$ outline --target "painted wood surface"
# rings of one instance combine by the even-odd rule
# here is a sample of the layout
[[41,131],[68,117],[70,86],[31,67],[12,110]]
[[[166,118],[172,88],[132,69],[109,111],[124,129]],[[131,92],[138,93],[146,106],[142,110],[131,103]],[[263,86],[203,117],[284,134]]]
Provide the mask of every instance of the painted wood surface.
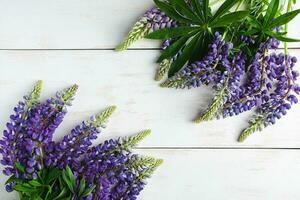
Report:
[[[267,128],[261,133],[257,133],[241,144],[235,142],[241,130],[247,126],[247,122],[253,113],[245,113],[239,116],[200,124],[193,124],[192,120],[209,105],[212,95],[209,89],[179,90],[161,88],[153,79],[156,69],[155,60],[160,52],[152,48],[159,48],[159,42],[143,40],[132,46],[133,50],[117,53],[112,50],[125,36],[133,24],[145,10],[153,5],[152,0],[50,0],[0,0],[0,112],[0,127],[4,128],[13,107],[32,86],[36,80],[44,80],[43,100],[58,91],[76,82],[80,87],[73,105],[63,123],[56,132],[55,139],[62,138],[73,126],[113,104],[118,106],[118,110],[111,118],[106,129],[97,142],[108,138],[129,135],[148,128],[153,130],[152,135],[139,145],[136,151],[143,154],[163,158],[165,161],[152,178],[139,199],[144,200],[218,200],[222,199],[239,200],[300,200],[300,194],[298,185],[300,174],[300,127],[300,105],[296,105],[289,113],[274,126]],[[300,16],[290,26],[290,37],[299,37]],[[6,200],[17,200],[17,195],[4,192],[3,183],[0,187],[0,197]],[[300,58],[300,43],[293,43],[290,52]],[[7,178],[1,174],[0,183],[4,182]],[[300,7],[299,1],[296,7]]]
[[[298,150],[234,150],[230,149],[224,150],[213,150],[209,149],[201,150],[178,150],[174,149],[164,150],[137,150],[140,154],[156,156],[164,159],[164,163],[149,180],[145,190],[141,193],[140,200],[213,200],[225,199],[236,200],[280,200],[284,199],[289,200],[299,200],[300,196],[299,189],[299,183],[300,155]],[[0,186],[1,197],[6,200],[18,200],[16,194],[8,194]],[[1,176],[0,181],[4,183],[5,177]]]
[[[44,88],[43,98],[53,95],[55,91],[69,86],[74,83],[79,84],[80,88],[66,121],[58,131],[58,135],[65,133],[75,124],[85,119],[90,115],[95,114],[111,104],[116,104],[119,108],[108,131],[107,137],[126,135],[149,127],[154,131],[149,139],[142,143],[142,147],[222,147],[259,147],[296,148],[300,146],[300,137],[299,130],[300,118],[299,105],[295,105],[293,109],[275,125],[267,128],[261,133],[256,133],[244,143],[236,142],[238,135],[247,125],[253,114],[252,112],[242,114],[241,116],[195,124],[192,121],[199,113],[207,108],[212,99],[212,95],[207,87],[190,90],[162,89],[153,79],[156,69],[153,61],[157,55],[158,51],[129,51],[119,54],[113,51],[62,51],[0,51],[0,62],[1,69],[0,78],[0,91],[3,91],[0,100],[0,127],[4,126],[5,122],[17,100],[32,87],[34,81],[40,79],[44,81]],[[300,50],[292,52],[300,57]]]
[[[3,49],[33,49],[83,49],[90,48],[94,49],[113,48],[124,38],[131,27],[143,13],[153,5],[152,0],[49,0],[1,0],[0,17],[0,48]],[[148,48],[159,47],[159,43],[143,40],[131,47],[134,48]],[[290,36],[293,37],[299,36],[299,31],[300,17],[290,24]],[[291,45],[295,47],[300,47],[299,42]],[[297,6],[299,9],[300,5],[298,0]]]

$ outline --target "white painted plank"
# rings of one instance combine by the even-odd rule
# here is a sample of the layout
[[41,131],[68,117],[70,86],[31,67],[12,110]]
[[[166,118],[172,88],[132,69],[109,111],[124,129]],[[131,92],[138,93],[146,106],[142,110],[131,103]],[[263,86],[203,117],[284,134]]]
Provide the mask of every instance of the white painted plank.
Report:
[[[60,137],[80,121],[112,104],[116,104],[119,108],[117,112],[113,117],[103,138],[125,135],[137,132],[142,129],[151,128],[154,132],[146,141],[141,144],[142,147],[263,147],[300,147],[299,125],[300,121],[300,106],[296,105],[291,111],[274,126],[266,128],[262,134],[258,133],[249,138],[245,143],[239,144],[236,140],[241,130],[247,126],[247,122],[252,113],[246,113],[240,116],[199,124],[192,123],[192,119],[202,110],[208,106],[212,96],[208,89],[204,88],[191,90],[180,90],[160,88],[153,78],[156,71],[154,61],[159,51],[131,51],[119,54],[112,51],[0,51],[0,58],[1,71],[0,76],[0,108],[1,112],[0,119],[0,127],[3,128],[13,107],[25,92],[29,91],[36,80],[41,79],[45,82],[43,98],[53,93],[57,90],[67,87],[74,83],[80,84],[80,88],[75,102],[63,124],[57,132],[56,137]],[[299,57],[300,51],[291,51]]]
[[[25,0],[0,0],[1,5],[0,12],[0,49],[18,49],[27,48],[48,49],[101,48],[114,48],[125,36],[137,19],[149,8],[154,4],[152,0],[63,0]],[[300,16],[290,24],[290,35],[299,38],[300,34],[298,26],[300,22]],[[156,42],[143,40],[135,44],[133,47],[138,48],[145,48],[158,47],[160,43]],[[300,47],[299,43],[290,45],[296,47]],[[300,7],[299,1],[296,7]]]
[[[187,150],[140,150],[137,152],[147,155],[152,155],[164,159],[164,164],[160,167],[149,181],[141,195],[139,200],[151,200],[155,199],[174,200],[196,200],[200,199],[211,200],[229,199],[234,200],[299,200],[300,196],[299,189],[299,178],[300,156],[298,151],[290,150],[283,151],[279,150]],[[1,198],[8,200],[17,200],[16,194],[7,194],[3,189],[2,183],[0,189]],[[0,178],[1,183],[5,182],[6,178],[1,173]]]

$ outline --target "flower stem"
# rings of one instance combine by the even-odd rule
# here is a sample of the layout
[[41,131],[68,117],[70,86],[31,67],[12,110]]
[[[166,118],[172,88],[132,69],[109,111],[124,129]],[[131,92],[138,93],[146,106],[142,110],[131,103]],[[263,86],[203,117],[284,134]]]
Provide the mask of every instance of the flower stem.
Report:
[[[286,12],[290,12],[292,9],[292,0],[288,0],[288,3]],[[287,42],[284,42],[284,51],[286,55],[288,52],[288,46]],[[285,32],[288,32],[288,23],[286,23],[284,27]]]

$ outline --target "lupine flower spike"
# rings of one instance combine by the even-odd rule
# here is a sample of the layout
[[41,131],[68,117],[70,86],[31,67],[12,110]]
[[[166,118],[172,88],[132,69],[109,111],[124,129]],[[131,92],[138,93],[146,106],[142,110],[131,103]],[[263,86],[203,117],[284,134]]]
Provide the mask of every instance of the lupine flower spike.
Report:
[[[245,128],[237,139],[240,143],[253,133],[273,124],[290,110],[292,106],[298,102],[297,96],[300,92],[300,88],[296,81],[299,74],[295,69],[296,58],[288,53],[287,42],[296,42],[300,40],[287,37],[288,23],[300,13],[300,9],[292,10],[292,6],[297,1],[287,0],[287,6],[281,4],[280,0],[262,1],[250,1],[226,0],[216,9],[211,6],[215,3],[206,0],[202,1],[196,0],[179,1],[169,0],[153,0],[157,8],[150,8],[137,24],[144,22],[142,26],[135,26],[133,30],[137,28],[141,34],[139,38],[131,39],[134,31],[129,34],[129,39],[122,44],[120,49],[127,48],[132,42],[143,37],[149,39],[162,40],[162,52],[156,62],[160,64],[155,79],[159,81],[167,77],[161,84],[162,87],[169,88],[191,89],[206,86],[210,86],[215,94],[210,105],[205,112],[200,114],[194,121],[198,123],[210,120],[234,116],[247,111],[252,111],[256,114],[249,123],[249,127]],[[281,41],[284,42],[284,53],[276,52]]]
[[108,119],[116,109],[116,106],[111,106],[103,112],[78,125],[59,141],[53,141],[53,134],[62,121],[71,103],[78,88],[77,84],[58,93],[55,96],[43,102],[38,100],[41,89],[42,82],[38,81],[32,92],[28,95],[24,97],[24,101],[20,102],[14,109],[15,114],[11,115],[7,128],[3,133],[3,137],[0,141],[1,164],[5,166],[3,173],[10,177],[6,183],[6,188],[7,192],[16,191],[20,194],[20,200],[27,200],[31,199],[44,200],[62,199],[71,200],[92,200],[96,199],[107,200],[131,200],[136,199],[146,184],[145,180],[151,176],[156,168],[162,164],[162,160],[149,157],[145,157],[132,153],[131,150],[142,140],[150,134],[150,130],[143,131],[137,135],[121,138],[107,140],[100,144],[93,146],[92,140],[95,140],[102,131]]

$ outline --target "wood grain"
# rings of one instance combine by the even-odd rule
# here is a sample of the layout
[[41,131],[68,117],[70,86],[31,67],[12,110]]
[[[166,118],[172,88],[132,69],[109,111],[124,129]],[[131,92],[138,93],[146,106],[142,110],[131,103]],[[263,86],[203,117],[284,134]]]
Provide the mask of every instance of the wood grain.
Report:
[[[0,119],[0,127],[4,127],[5,123],[13,107],[26,91],[29,91],[35,81],[39,79],[44,80],[44,87],[43,98],[52,95],[56,91],[69,86],[74,83],[79,84],[80,88],[73,107],[69,109],[70,113],[57,132],[56,137],[60,137],[68,131],[77,123],[100,111],[111,104],[119,106],[117,113],[113,116],[104,138],[131,134],[150,127],[154,132],[146,141],[142,143],[141,147],[157,147],[190,148],[223,147],[230,148],[234,147],[289,148],[298,148],[300,144],[299,124],[300,118],[299,105],[295,105],[293,109],[275,125],[267,128],[261,133],[256,133],[244,143],[237,143],[236,140],[241,130],[246,127],[253,113],[245,113],[240,116],[199,124],[195,124],[191,121],[210,104],[212,95],[207,87],[190,90],[161,89],[153,79],[156,70],[154,60],[159,51],[131,51],[119,54],[112,51],[0,51],[0,62],[1,69],[0,78],[0,90],[1,94],[0,103],[1,114]],[[299,56],[300,50],[290,52]]]
[[[153,131],[152,135],[139,145],[135,152],[164,159],[164,163],[153,176],[139,198],[141,200],[221,200],[225,199],[236,200],[299,200],[300,196],[298,184],[300,164],[299,150],[300,146],[300,105],[296,105],[287,115],[273,126],[266,129],[261,133],[257,133],[241,144],[235,142],[241,130],[247,126],[247,122],[253,113],[245,113],[239,116],[200,124],[193,124],[192,120],[209,105],[212,95],[208,88],[188,90],[180,90],[160,88],[158,83],[153,80],[156,69],[155,61],[160,51],[152,49],[160,47],[160,43],[144,39],[134,44],[129,51],[118,53],[111,50],[124,38],[131,27],[142,14],[153,5],[152,0],[25,0],[0,0],[0,93],[0,129],[4,128],[9,115],[19,99],[32,88],[34,82],[40,79],[44,81],[43,99],[55,94],[56,91],[76,83],[80,86],[77,96],[64,121],[55,134],[55,139],[61,138],[75,125],[113,104],[118,106],[118,110],[111,118],[106,129],[100,136],[97,143],[106,139],[133,134],[150,127]],[[0,195],[4,200],[18,200],[16,193],[6,193],[3,185],[7,177],[0,174]],[[300,16],[289,25],[290,37],[299,38]],[[295,48],[289,52],[300,59],[300,43],[294,43],[289,46]],[[300,8],[299,1],[295,8]]]
[[[126,35],[132,26],[144,12],[153,5],[152,0],[90,0],[86,1],[82,0],[25,0],[2,0],[0,11],[0,49],[93,49],[114,48]],[[159,42],[143,40],[132,46],[132,48],[148,48],[159,47]],[[300,22],[300,16],[290,24],[290,37],[299,37],[298,27]],[[290,45],[296,47],[300,47],[300,43],[295,43]],[[296,8],[300,7],[298,2]]]

